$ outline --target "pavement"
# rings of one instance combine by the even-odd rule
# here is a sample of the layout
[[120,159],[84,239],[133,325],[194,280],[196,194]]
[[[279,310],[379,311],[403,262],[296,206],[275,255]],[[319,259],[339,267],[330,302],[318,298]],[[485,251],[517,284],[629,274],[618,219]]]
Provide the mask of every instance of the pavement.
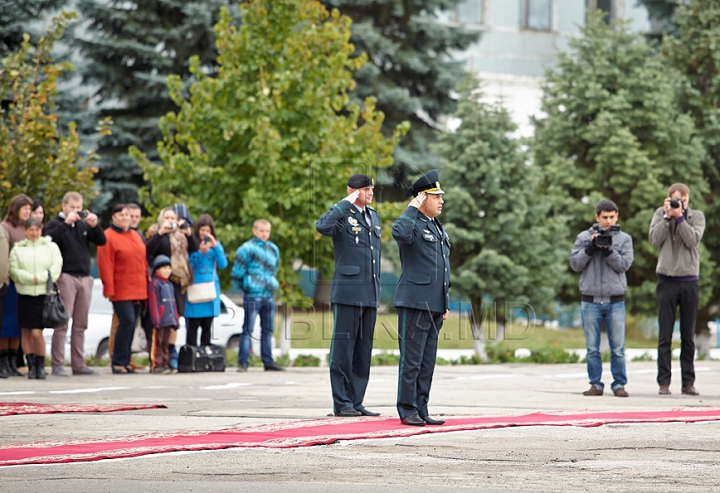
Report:
[[[218,451],[164,454],[75,464],[0,467],[0,492],[76,493],[83,492],[263,492],[288,491],[307,493],[345,490],[383,493],[472,491],[573,492],[717,492],[720,484],[720,422],[600,426],[593,428],[559,427],[521,427],[478,431],[443,433],[403,438],[346,441],[330,445],[287,449],[235,449]],[[157,375],[153,374],[111,375],[108,368],[96,368],[106,373],[98,377],[49,378],[39,382],[17,377],[0,381],[0,402],[16,402],[102,404],[165,404],[168,408],[112,413],[73,413],[0,417],[0,446],[37,441],[116,437],[140,433],[206,430],[325,417],[332,411],[328,368],[291,368],[286,372],[265,372],[259,367],[246,372]],[[584,364],[552,365],[525,364],[437,366],[429,408],[434,416],[483,415],[513,415],[541,411],[666,410],[681,407],[720,407],[720,361],[696,361],[696,384],[700,397],[680,395],[679,369],[675,372],[670,396],[658,396],[654,362],[628,362],[628,399],[614,397],[608,388],[602,397],[585,397],[581,393],[589,387]],[[397,368],[373,367],[364,405],[387,416],[395,416]],[[609,364],[603,370],[609,379]]]

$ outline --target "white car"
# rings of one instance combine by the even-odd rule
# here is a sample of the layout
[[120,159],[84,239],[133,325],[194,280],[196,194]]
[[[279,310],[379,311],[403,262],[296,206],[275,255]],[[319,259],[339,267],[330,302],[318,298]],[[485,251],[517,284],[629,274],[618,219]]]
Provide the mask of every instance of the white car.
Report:
[[[88,326],[85,332],[84,353],[86,357],[93,357],[97,360],[108,357],[108,342],[113,314],[113,307],[111,302],[103,296],[103,289],[102,282],[95,278],[88,320]],[[211,343],[237,350],[239,338],[242,329],[244,318],[244,310],[222,293],[220,297],[221,307],[220,314],[213,322]],[[147,351],[145,333],[140,327],[138,321],[133,342],[133,352],[142,352]],[[177,344],[178,348],[186,343],[186,333],[185,320],[181,316]],[[53,329],[45,329],[43,333],[45,339],[47,355],[51,355],[51,346],[53,333]],[[253,333],[253,351],[259,351],[259,343],[256,337],[260,332],[259,317],[255,322]],[[71,319],[66,338],[65,355],[66,361],[70,361]]]

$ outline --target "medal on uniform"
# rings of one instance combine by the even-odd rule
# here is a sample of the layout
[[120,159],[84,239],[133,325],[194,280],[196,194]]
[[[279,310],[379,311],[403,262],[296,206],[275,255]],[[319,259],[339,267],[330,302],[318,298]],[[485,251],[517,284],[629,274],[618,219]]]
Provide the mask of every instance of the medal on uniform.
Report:
[[355,238],[355,243],[358,244],[359,242],[359,238],[357,235]]
[[353,217],[348,217],[348,222],[353,226],[358,226],[358,220]]

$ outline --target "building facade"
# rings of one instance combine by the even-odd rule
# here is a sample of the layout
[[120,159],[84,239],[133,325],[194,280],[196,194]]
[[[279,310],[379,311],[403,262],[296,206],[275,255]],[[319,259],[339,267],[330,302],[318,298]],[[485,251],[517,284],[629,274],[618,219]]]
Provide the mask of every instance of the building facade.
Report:
[[533,130],[530,120],[531,116],[540,114],[541,85],[545,69],[555,64],[557,51],[567,49],[570,38],[579,35],[581,26],[585,24],[588,12],[599,10],[604,12],[608,19],[626,19],[631,29],[642,32],[651,30],[651,21],[645,8],[636,5],[637,0],[465,0],[452,12],[443,13],[444,22],[463,25],[467,29],[481,31],[481,39],[467,50],[456,54],[457,58],[465,61],[467,70],[477,73],[482,83],[482,88],[489,101],[501,100],[519,126],[520,135],[531,135]]

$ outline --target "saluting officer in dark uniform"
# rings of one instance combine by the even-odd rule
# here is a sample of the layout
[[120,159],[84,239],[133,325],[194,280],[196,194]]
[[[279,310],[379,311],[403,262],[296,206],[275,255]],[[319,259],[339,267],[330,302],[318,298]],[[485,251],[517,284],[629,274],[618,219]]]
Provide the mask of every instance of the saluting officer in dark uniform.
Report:
[[347,182],[348,197],[332,206],[316,223],[318,233],[332,237],[335,257],[335,267],[330,298],[334,312],[334,329],[330,352],[330,375],[335,416],[379,416],[362,405],[369,378],[373,337],[379,303],[380,280],[381,228],[378,213],[369,206],[373,197],[373,180],[365,174],[355,174]]
[[417,180],[405,193],[405,197],[414,196],[408,207],[393,225],[392,234],[399,246],[402,272],[396,291],[394,305],[398,311],[399,348],[400,354],[397,409],[403,424],[416,426],[441,425],[445,421],[431,418],[427,407],[436,358],[439,332],[449,313],[449,302],[450,272],[449,255],[450,245],[448,235],[436,217],[441,213],[444,193],[439,184],[439,170],[432,170]]

